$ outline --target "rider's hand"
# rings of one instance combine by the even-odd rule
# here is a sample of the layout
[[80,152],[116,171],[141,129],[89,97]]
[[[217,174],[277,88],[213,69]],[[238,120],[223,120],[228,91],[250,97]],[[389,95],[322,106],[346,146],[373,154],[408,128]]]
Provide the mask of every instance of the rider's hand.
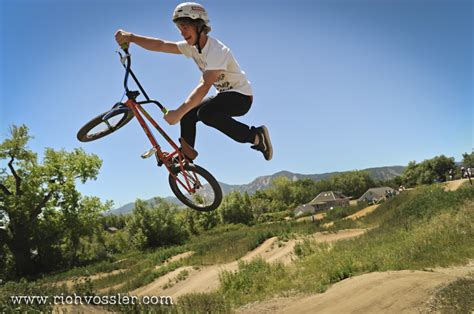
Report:
[[181,116],[177,110],[169,110],[167,114],[164,115],[164,119],[171,125],[177,124],[181,119]]
[[125,45],[129,46],[130,42],[132,42],[133,33],[127,32],[121,29],[118,29],[115,34],[115,38],[118,44],[121,46],[125,44]]

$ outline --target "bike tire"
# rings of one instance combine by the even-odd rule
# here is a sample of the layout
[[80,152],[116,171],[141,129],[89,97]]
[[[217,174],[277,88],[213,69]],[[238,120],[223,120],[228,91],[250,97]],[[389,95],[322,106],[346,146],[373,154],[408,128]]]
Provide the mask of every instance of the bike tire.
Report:
[[[221,188],[216,179],[205,169],[195,164],[186,163],[183,168],[191,174],[198,174],[203,180],[199,180],[200,187],[196,190],[203,189],[206,182],[209,185],[212,195],[207,194],[206,199],[198,192],[193,195],[186,195],[180,188],[187,192],[180,185],[172,174],[169,175],[169,184],[171,189],[178,199],[185,205],[195,210],[207,212],[217,209],[221,203],[223,196]],[[182,171],[179,166],[175,166],[172,170],[174,175],[183,177]],[[198,203],[203,200],[206,203]]]
[[[82,142],[88,142],[96,140],[108,135],[119,129],[129,122],[134,116],[132,111],[117,111],[113,113],[105,120],[109,123],[110,127],[107,124],[103,119],[104,116],[110,112],[108,111],[97,116],[87,123],[78,131],[77,135],[77,139]],[[98,131],[96,133],[88,134],[97,127]],[[105,127],[104,130],[100,131],[101,124]]]

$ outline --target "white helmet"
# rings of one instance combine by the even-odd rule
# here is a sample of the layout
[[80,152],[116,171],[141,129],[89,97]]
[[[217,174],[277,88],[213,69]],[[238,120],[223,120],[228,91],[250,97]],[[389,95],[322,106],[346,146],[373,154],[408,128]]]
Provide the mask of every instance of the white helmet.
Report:
[[173,13],[173,17],[172,20],[175,21],[180,18],[190,18],[194,20],[198,19],[202,19],[207,27],[208,25],[209,27],[209,20],[208,15],[204,7],[200,4],[192,2],[186,2],[178,5],[175,9]]

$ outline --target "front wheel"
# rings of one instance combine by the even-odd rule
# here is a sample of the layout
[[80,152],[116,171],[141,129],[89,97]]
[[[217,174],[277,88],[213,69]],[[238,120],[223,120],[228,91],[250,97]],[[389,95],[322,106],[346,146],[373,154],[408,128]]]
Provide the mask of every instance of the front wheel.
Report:
[[83,126],[79,131],[77,135],[78,140],[82,142],[87,142],[91,141],[96,140],[110,134],[123,126],[129,122],[134,116],[131,110],[127,109],[115,109],[115,110],[106,112],[101,114],[94,118]]
[[223,195],[221,188],[216,179],[206,170],[198,165],[186,163],[182,170],[179,166],[175,166],[169,176],[169,184],[173,192],[182,203],[191,208],[198,211],[211,211],[216,209],[221,204]]

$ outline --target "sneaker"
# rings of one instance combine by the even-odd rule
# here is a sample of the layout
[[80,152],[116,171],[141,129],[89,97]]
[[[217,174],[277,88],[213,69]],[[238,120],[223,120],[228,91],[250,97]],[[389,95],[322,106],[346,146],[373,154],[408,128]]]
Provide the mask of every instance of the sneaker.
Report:
[[271,160],[272,158],[273,151],[271,143],[269,134],[267,129],[264,125],[260,127],[256,128],[257,135],[259,139],[258,145],[254,145],[250,147],[263,153],[265,159],[267,160]]

